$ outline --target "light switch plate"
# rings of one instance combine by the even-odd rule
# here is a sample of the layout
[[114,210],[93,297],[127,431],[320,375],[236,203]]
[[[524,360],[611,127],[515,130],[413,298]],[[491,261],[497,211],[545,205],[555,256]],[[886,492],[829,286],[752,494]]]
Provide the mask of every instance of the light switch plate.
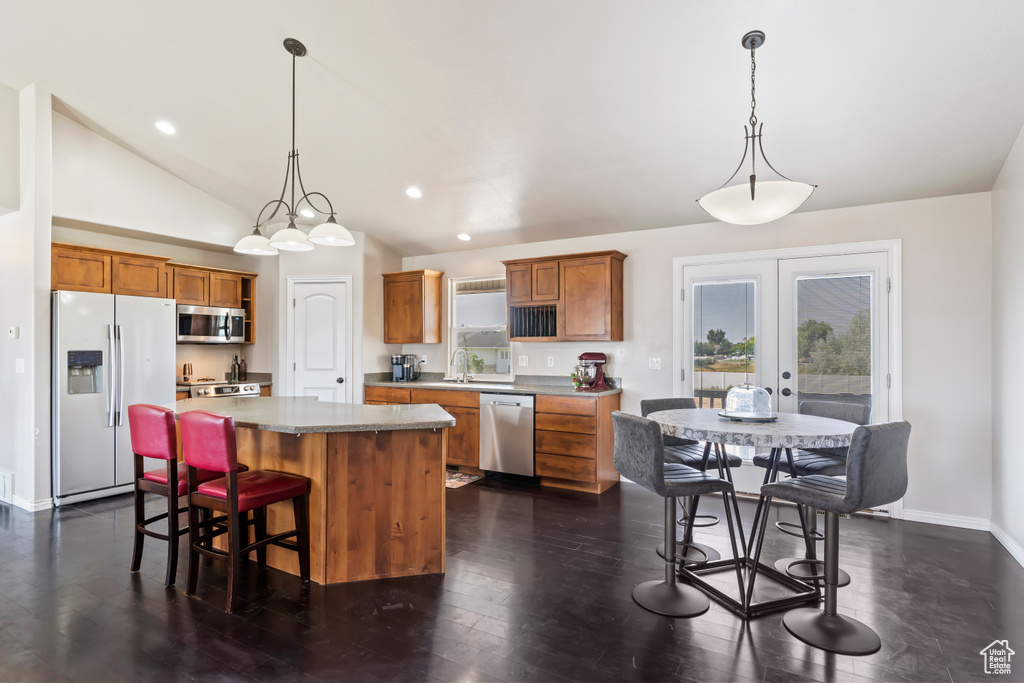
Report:
[[9,338],[14,339],[18,339],[20,335],[20,326],[10,326],[8,332]]
[[548,356],[547,359],[547,367],[550,368],[554,367],[555,361],[555,357],[553,356]]
[[528,367],[529,359],[528,355],[520,355],[518,358],[518,363],[519,367]]
[[21,358],[17,358],[15,361],[15,373],[25,373],[25,359]]
[[649,358],[649,370],[661,370],[661,358]]

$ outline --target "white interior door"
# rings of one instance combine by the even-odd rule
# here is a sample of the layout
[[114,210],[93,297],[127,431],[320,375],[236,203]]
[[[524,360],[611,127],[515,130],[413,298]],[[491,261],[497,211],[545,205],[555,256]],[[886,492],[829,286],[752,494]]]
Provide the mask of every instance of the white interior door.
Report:
[[297,281],[292,286],[292,303],[293,309],[291,337],[293,389],[294,396],[316,396],[320,401],[339,402],[351,402],[352,380],[349,374],[351,367],[351,345],[349,316],[350,294],[348,281],[323,281],[305,282]]

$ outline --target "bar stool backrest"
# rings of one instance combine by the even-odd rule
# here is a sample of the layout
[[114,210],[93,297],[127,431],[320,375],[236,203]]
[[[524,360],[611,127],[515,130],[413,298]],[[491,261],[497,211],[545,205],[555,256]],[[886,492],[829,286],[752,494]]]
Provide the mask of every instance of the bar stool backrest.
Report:
[[847,461],[847,486],[845,498],[846,508],[850,511],[862,510],[895,502],[904,496],[908,486],[907,451],[911,426],[905,421],[859,427],[854,433]]
[[180,416],[184,460],[191,467],[225,473],[235,471],[237,467],[237,458],[234,419],[206,411],[187,411]]
[[175,426],[175,414],[173,410],[154,405],[144,404],[128,405],[129,430],[133,453],[141,456],[164,460],[177,459],[177,438]]
[[617,471],[628,479],[657,494],[665,496],[667,489],[664,476],[664,458],[662,436],[660,426],[652,420],[619,411],[612,411],[614,438],[614,461]]
[[[668,410],[691,409],[697,409],[695,398],[672,397],[670,398],[648,399],[641,400],[641,415],[646,418],[650,413]],[[667,435],[663,435],[663,444],[666,446],[676,446],[696,443],[695,441]]]
[[[871,407],[867,405],[835,401],[822,401],[806,400],[799,403],[798,412],[802,414],[841,420],[860,425],[867,425],[870,419]],[[842,458],[847,456],[847,448],[817,448],[813,449],[805,449],[816,453]]]

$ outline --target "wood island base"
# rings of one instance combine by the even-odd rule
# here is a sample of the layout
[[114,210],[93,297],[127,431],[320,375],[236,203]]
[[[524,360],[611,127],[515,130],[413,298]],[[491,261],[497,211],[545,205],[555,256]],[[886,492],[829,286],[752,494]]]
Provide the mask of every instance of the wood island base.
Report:
[[[236,432],[238,459],[254,470],[276,470],[310,478],[310,530],[311,580],[324,584],[445,572],[445,459],[443,429],[427,429],[290,434],[239,427]],[[268,548],[268,565],[298,576],[297,553],[272,546]],[[268,510],[269,533],[295,528],[291,505],[272,505]]]

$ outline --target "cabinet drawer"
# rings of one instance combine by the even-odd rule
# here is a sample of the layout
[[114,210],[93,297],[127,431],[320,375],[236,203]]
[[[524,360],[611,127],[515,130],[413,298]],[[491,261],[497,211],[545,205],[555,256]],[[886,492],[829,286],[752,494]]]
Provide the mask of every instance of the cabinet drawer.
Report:
[[596,417],[544,413],[537,413],[535,420],[535,429],[559,432],[568,432],[584,434],[596,434]]
[[592,459],[596,458],[596,436],[592,435],[538,430],[535,433],[535,451],[540,452]]
[[596,481],[596,461],[587,459],[570,457],[537,452],[535,458],[535,475],[543,477],[550,477],[592,483]]
[[551,413],[568,415],[597,416],[596,399],[548,395],[537,395],[536,409],[537,413]]
[[379,387],[372,386],[364,388],[364,401],[376,401],[386,403],[408,404],[410,401],[410,391],[408,388],[388,387]]
[[411,389],[411,403],[433,403],[443,406],[449,406],[480,409],[479,397],[479,392],[474,392],[458,390],[432,389]]

